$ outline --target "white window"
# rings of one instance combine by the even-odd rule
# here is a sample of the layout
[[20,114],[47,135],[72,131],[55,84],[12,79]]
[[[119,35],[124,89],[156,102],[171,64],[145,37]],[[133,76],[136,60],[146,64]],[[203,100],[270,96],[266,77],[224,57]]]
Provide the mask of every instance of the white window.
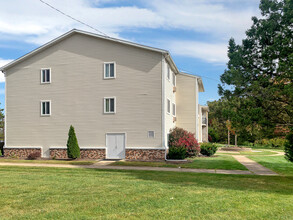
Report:
[[43,100],[45,101],[41,101],[41,116],[50,116],[51,114],[51,101],[49,100]]
[[111,97],[109,98],[104,98],[104,113],[115,113],[116,111],[116,99],[115,97]]
[[42,84],[51,83],[51,69],[49,68],[42,68],[41,71],[41,82]]
[[105,63],[104,64],[104,79],[111,79],[116,77],[116,67],[115,62],[107,62]]
[[176,116],[176,107],[175,103],[172,103],[172,110],[173,116]]
[[172,80],[173,86],[176,86],[176,76],[174,72],[172,75]]
[[148,138],[154,138],[155,136],[155,132],[153,131],[148,131]]
[[168,65],[167,72],[167,78],[170,82],[170,78],[171,72],[170,67]]
[[167,70],[167,78],[170,82],[170,69],[168,65]]
[[170,114],[171,110],[171,103],[169,99],[167,99],[167,113]]

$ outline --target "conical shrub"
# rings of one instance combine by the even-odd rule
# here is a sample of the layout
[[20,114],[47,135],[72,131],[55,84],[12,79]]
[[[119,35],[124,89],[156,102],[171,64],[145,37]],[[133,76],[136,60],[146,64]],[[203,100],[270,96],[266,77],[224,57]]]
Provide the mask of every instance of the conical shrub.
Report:
[[70,158],[75,159],[80,157],[80,150],[77,139],[75,132],[74,127],[71,125],[69,130],[67,144],[67,154],[68,158]]

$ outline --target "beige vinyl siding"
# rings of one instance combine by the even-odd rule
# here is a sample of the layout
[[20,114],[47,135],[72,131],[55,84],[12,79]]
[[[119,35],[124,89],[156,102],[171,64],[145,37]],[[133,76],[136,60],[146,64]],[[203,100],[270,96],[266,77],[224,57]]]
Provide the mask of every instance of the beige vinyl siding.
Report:
[[[70,37],[43,51],[6,71],[7,101],[6,112],[7,116],[7,139],[6,146],[42,146],[46,152],[49,147],[66,146],[67,135],[70,125],[74,125],[80,147],[105,147],[105,133],[110,132],[126,132],[126,147],[162,147],[162,103],[162,63],[162,55],[158,53],[80,34],[75,34]],[[116,97],[116,114],[104,114],[103,97]],[[116,78],[104,80],[104,62],[111,62],[116,61]],[[51,84],[40,85],[40,68],[52,68]],[[40,100],[51,100],[51,117],[40,117]],[[155,131],[155,138],[148,138],[148,130]]]
[[176,118],[177,118],[176,125],[178,127],[183,128],[190,132],[195,133],[196,131],[196,108],[199,106],[196,106],[196,101],[198,94],[196,90],[196,78],[184,75],[179,74],[177,75],[176,88],[176,111],[177,109]]
[[[167,76],[168,72],[168,68],[169,64],[168,64],[165,59],[163,63],[165,72],[164,71],[165,89],[165,114],[164,112],[165,120],[165,140],[166,142],[164,143],[168,143],[167,137],[168,139],[168,134],[170,133],[170,129],[174,128],[176,126],[176,122],[173,122],[172,105],[174,103],[176,103],[176,96],[174,92],[173,91],[173,83],[172,79],[173,75],[173,70],[169,67],[170,74],[170,78],[169,80]],[[168,99],[170,102],[170,113],[168,113]]]

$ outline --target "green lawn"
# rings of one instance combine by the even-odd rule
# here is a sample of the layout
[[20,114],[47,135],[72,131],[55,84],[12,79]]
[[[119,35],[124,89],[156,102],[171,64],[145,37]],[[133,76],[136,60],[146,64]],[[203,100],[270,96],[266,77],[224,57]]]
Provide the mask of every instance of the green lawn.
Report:
[[[258,150],[256,149],[263,149],[276,150],[283,151],[283,148],[285,147],[276,148],[266,145],[237,145],[240,147],[245,147],[254,149]],[[214,143],[221,147],[226,147],[227,145],[228,144]],[[232,147],[235,145],[229,145]]]
[[97,162],[98,161],[84,161],[74,160],[70,161],[62,160],[30,160],[12,159],[2,159],[1,157],[0,162],[23,163],[35,163],[52,164],[63,164],[80,165],[91,165]]
[[42,168],[10,167],[0,167],[1,182],[0,187],[0,219],[137,219],[261,219],[292,219],[293,213],[293,177],[276,176],[232,175],[182,173],[172,172],[137,171],[109,171],[86,169]]
[[[278,151],[279,152],[285,152],[282,150],[275,150],[269,149],[271,150],[265,149],[254,149],[251,151],[243,151],[237,152],[233,151],[229,151],[216,153],[216,155],[248,155],[246,156],[258,155],[262,156],[263,155],[276,155]],[[258,152],[253,152],[255,151],[260,151]]]
[[189,168],[193,168],[214,169],[219,169],[240,170],[247,170],[247,168],[241,164],[231,156],[227,155],[218,155],[214,157],[197,157],[192,159],[192,163],[182,164],[172,164],[164,162],[151,162],[129,161],[118,161],[110,165],[117,166],[121,165],[124,166],[141,166],[162,167],[174,167]]
[[263,149],[260,149],[256,151],[262,151],[260,152],[246,151],[242,151],[241,150],[240,155],[272,155],[277,154],[276,152],[268,151]]
[[250,156],[247,158],[249,158],[270,169],[280,174],[285,175],[293,176],[293,163],[289,162],[285,160],[284,156],[276,156],[270,157],[272,156],[267,157],[263,156]]

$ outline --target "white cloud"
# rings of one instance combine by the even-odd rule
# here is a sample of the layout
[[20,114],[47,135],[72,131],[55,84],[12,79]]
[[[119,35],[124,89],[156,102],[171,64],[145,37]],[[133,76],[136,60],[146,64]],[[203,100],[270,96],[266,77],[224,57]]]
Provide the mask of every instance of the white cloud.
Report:
[[[258,9],[254,7],[250,7],[237,9],[230,6],[226,6],[227,1],[220,0],[199,0],[195,1],[185,0],[163,0],[155,1],[148,1],[155,12],[163,17],[164,17],[166,27],[173,28],[193,30],[199,32],[209,33],[216,36],[223,38],[234,36],[236,38],[243,37],[246,29],[252,24],[251,19],[252,15],[258,14]],[[238,5],[245,1],[240,0],[236,1],[234,0],[234,4]]]
[[178,55],[191,57],[198,58],[207,62],[216,63],[226,63],[228,59],[227,56],[227,45],[223,43],[205,43],[197,41],[171,41],[165,43],[167,48],[169,48],[172,53]]
[[[26,0],[26,7],[15,7],[15,5],[22,5],[24,0],[14,0],[12,1],[0,1],[0,8],[5,9],[0,14],[0,32],[11,35],[21,35],[25,37],[21,39],[31,43],[42,44],[55,37],[56,37],[73,28],[78,28],[86,30],[93,31],[92,29],[88,28],[73,20],[58,13],[52,9],[38,1],[34,0]],[[68,14],[112,36],[118,36],[118,34],[126,28],[135,28],[139,27],[152,28],[160,27],[163,22],[163,18],[150,10],[144,8],[130,7],[95,8],[91,6],[89,1],[85,0],[66,0],[62,1],[52,0],[45,0],[49,3]]]
[[[258,14],[258,10],[256,6],[257,0],[199,0],[195,1],[187,0],[158,0],[138,1],[140,6],[102,7],[103,3],[109,3],[109,1],[101,0],[65,0],[61,1],[57,0],[44,0],[59,9],[113,37],[119,37],[119,34],[126,30],[130,30],[140,28],[146,28],[170,30],[189,30],[194,32],[195,38],[199,32],[207,34],[216,40],[216,44],[209,44],[205,42],[192,42],[191,47],[186,47],[190,42],[174,42],[170,43],[171,49],[167,47],[164,49],[169,49],[177,54],[201,58],[210,62],[221,62],[226,61],[226,56],[223,52],[224,44],[226,45],[231,36],[239,40],[244,37],[245,30],[251,25],[251,16]],[[0,1],[0,7],[2,10],[0,14],[0,38],[20,39],[19,40],[40,45],[60,35],[73,28],[77,28],[90,31],[94,31],[60,14],[37,0],[17,0]],[[242,4],[247,4],[247,2],[251,3],[249,7],[238,7]],[[122,3],[124,1],[110,0],[110,3]],[[181,44],[177,49],[174,44]],[[169,41],[166,36],[162,40]],[[187,52],[184,52],[183,48],[187,48]]]
[[[0,67],[1,67],[7,64],[13,60],[9,60],[1,59],[0,57]],[[4,74],[0,71],[0,83],[5,82]],[[1,95],[1,91],[0,93]]]

